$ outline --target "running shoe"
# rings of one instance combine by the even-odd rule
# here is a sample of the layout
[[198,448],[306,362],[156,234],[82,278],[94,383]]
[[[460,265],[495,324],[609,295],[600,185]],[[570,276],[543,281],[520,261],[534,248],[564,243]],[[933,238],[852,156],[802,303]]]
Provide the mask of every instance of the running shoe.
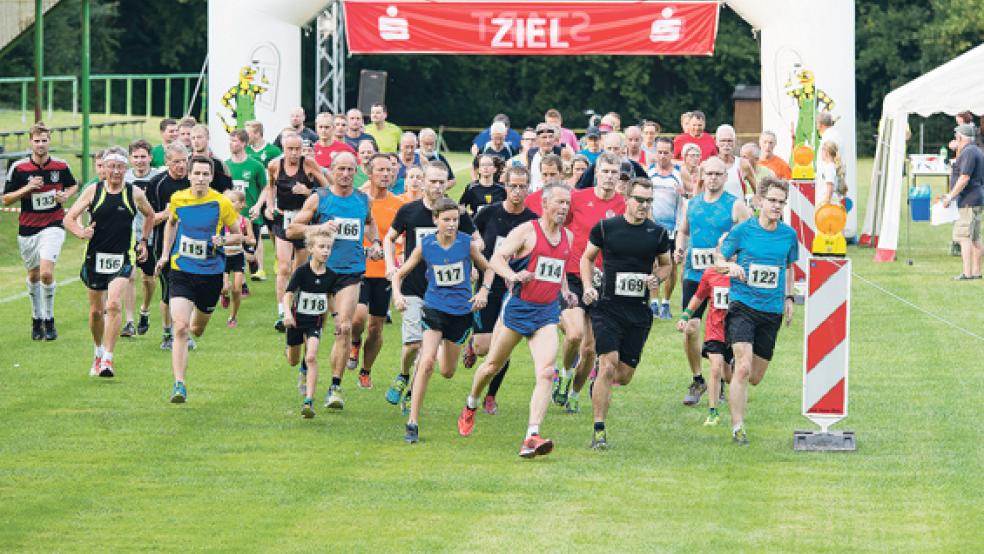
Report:
[[229,308],[230,304],[230,299],[228,294],[221,294],[220,297],[220,301],[222,308],[227,309]]
[[302,405],[301,415],[306,419],[314,418],[315,414],[313,408],[313,404],[312,399],[306,397]]
[[248,261],[247,262],[249,271],[251,275],[255,275],[259,270],[259,266],[257,262],[254,260],[250,260]]
[[286,332],[286,328],[284,324],[282,316],[275,321],[274,328],[277,332],[284,333]]
[[657,302],[651,302],[649,306],[651,312],[654,319],[663,319],[662,316],[661,304]]
[[247,284],[244,282],[242,286],[241,292],[241,296],[242,298],[246,298],[250,296],[250,290]]
[[604,450],[608,448],[607,437],[607,431],[603,429],[601,430],[594,430],[592,439],[591,448],[595,450]]
[[114,377],[114,373],[113,364],[112,360],[104,359],[100,361],[99,367],[99,371],[98,376],[105,378],[110,378]]
[[573,379],[572,372],[568,372],[567,377],[560,377],[555,383],[553,394],[553,401],[558,405],[562,406],[566,405]]
[[43,323],[42,319],[32,319],[32,335],[31,333],[32,340],[39,341],[43,340],[45,337]]
[[265,270],[261,269],[251,274],[251,281],[266,281],[267,277]]
[[363,369],[359,372],[358,379],[358,387],[362,389],[372,389],[373,387],[370,372]]
[[409,444],[414,444],[419,442],[419,430],[418,425],[414,424],[407,424],[406,427],[405,437],[405,441]]
[[139,317],[138,323],[136,328],[137,334],[142,336],[148,332],[149,328],[149,314],[141,313]]
[[691,384],[688,389],[688,392],[683,401],[683,405],[692,406],[698,404],[702,396],[707,391],[707,386],[705,382],[699,382],[695,380]]
[[747,446],[749,443],[748,437],[743,425],[737,429],[732,431],[732,439],[735,444],[739,446]]
[[234,318],[230,317],[227,321],[227,328],[232,329],[233,329],[237,328],[238,324],[237,320]]
[[348,359],[346,363],[346,368],[350,370],[354,370],[358,366],[359,360],[359,355],[361,344],[355,344],[353,343],[351,347],[350,354]]
[[160,344],[160,349],[163,351],[171,351],[173,344],[173,335],[164,335]]
[[386,316],[385,323],[388,324],[392,324],[393,322],[393,320],[390,312],[388,311]]
[[307,379],[307,369],[304,362],[302,360],[298,373],[298,381],[297,385],[299,393],[302,397],[307,397],[307,387],[306,383]]
[[197,349],[197,344],[193,336],[189,335],[188,338],[188,352],[193,351]]
[[569,395],[564,406],[566,413],[571,414],[575,414],[579,413],[579,398],[575,396]]
[[398,375],[392,382],[385,394],[385,398],[387,402],[393,405],[397,405],[399,403],[402,396],[408,385],[408,377],[400,375]]
[[136,334],[136,330],[133,321],[129,321],[120,329],[120,337],[132,337]]
[[532,458],[536,456],[541,456],[549,454],[552,450],[554,446],[552,440],[543,438],[535,434],[527,438],[522,444],[519,452],[519,456],[525,458]]
[[462,359],[462,363],[465,368],[469,369],[473,368],[477,360],[477,355],[475,352],[472,340],[470,338],[463,352]]
[[184,383],[180,381],[176,381],[173,387],[172,394],[170,398],[170,403],[185,403],[187,396],[187,391]]
[[101,359],[99,356],[94,356],[93,363],[89,371],[89,377],[97,377],[99,374],[99,367]]
[[708,427],[717,426],[720,422],[720,414],[716,408],[711,408],[709,412],[704,422],[703,421],[703,426]]
[[43,321],[44,331],[44,339],[47,341],[53,341],[57,339],[58,335],[55,324],[55,320],[52,318]]
[[326,408],[337,410],[342,410],[344,407],[344,401],[341,395],[341,387],[336,385],[331,385],[324,404]]
[[665,320],[669,320],[673,319],[669,303],[663,303],[660,309],[661,313],[660,314],[660,318]]
[[468,436],[473,432],[474,428],[476,409],[468,408],[466,404],[462,409],[458,419],[458,431],[461,436]]
[[487,395],[484,399],[484,411],[489,415],[497,415],[497,404],[494,396]]

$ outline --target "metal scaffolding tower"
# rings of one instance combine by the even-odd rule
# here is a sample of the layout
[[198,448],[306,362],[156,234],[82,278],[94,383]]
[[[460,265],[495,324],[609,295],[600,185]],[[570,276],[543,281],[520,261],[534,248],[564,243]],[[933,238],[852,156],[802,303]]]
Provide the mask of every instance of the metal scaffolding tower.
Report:
[[336,114],[344,112],[345,108],[344,28],[341,0],[331,0],[317,18],[316,65],[315,113],[326,112]]

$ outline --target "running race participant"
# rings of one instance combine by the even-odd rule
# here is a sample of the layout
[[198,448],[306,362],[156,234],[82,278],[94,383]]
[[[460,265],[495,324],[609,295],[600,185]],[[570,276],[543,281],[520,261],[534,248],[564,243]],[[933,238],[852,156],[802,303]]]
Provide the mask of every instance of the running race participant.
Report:
[[478,157],[478,179],[469,184],[461,196],[459,203],[466,208],[473,217],[482,209],[494,203],[504,201],[507,195],[503,186],[495,180],[496,174],[495,156],[488,154],[483,154]]
[[[249,138],[248,133],[244,130],[238,129],[230,132],[229,139],[230,158],[226,161],[232,180],[233,190],[243,193],[245,200],[241,215],[249,219],[252,234],[256,241],[255,246],[246,245],[245,251],[251,274],[256,277],[263,268],[263,246],[260,234],[260,228],[263,223],[262,215],[267,196],[262,193],[267,185],[267,172],[264,165],[256,159],[249,156],[246,151]],[[248,292],[244,283],[243,292]]]
[[323,327],[328,308],[328,296],[335,280],[335,274],[325,266],[333,243],[333,233],[327,228],[311,228],[305,234],[306,249],[310,252],[310,261],[297,268],[288,283],[284,298],[288,308],[284,318],[286,329],[286,358],[292,367],[301,362],[301,345],[304,347],[303,362],[306,369],[305,378],[300,388],[303,399],[301,413],[304,418],[314,418],[313,400],[316,390],[318,371],[317,357]]
[[725,175],[724,191],[744,201],[755,194],[756,188],[756,179],[755,172],[748,160],[735,156],[736,142],[736,132],[732,126],[726,124],[718,127],[715,134],[718,157],[725,163]]
[[[133,269],[130,253],[134,236],[132,231],[134,216],[138,210],[144,217],[141,237],[149,235],[153,225],[154,212],[141,189],[125,182],[124,178],[127,168],[127,156],[121,148],[111,148],[102,157],[107,178],[94,186],[87,188],[69,210],[64,222],[67,229],[80,239],[88,241],[80,277],[87,289],[90,309],[89,324],[94,343],[94,360],[89,375],[109,378],[114,376],[113,354],[121,326],[121,301]],[[138,261],[144,261],[147,256],[147,241],[141,238],[136,249]],[[83,212],[87,212],[91,221],[84,229],[79,219]]]
[[[666,137],[659,137],[655,139],[654,163],[649,170],[649,177],[653,185],[652,219],[667,230],[672,241],[675,237],[677,223],[685,206],[685,191],[680,171],[674,164],[672,158],[672,140]],[[665,320],[671,319],[670,301],[677,277],[677,264],[673,262],[669,278],[664,281],[661,288],[657,288],[651,302],[651,310],[654,317]]]
[[[160,308],[162,324],[162,339],[160,347],[163,351],[171,350],[173,342],[172,326],[169,303],[169,276],[170,268],[169,264],[160,264],[161,260],[165,258],[163,247],[164,228],[169,217],[168,207],[173,194],[190,186],[188,178],[188,151],[180,142],[175,141],[165,147],[165,171],[152,178],[147,189],[147,197],[155,213],[155,226],[151,244],[156,262],[155,275],[159,276],[161,287],[161,297]],[[189,339],[189,349],[195,349],[194,339]]]
[[[245,122],[245,129],[248,135],[248,143],[246,147],[246,152],[249,157],[261,163],[265,169],[271,161],[283,154],[281,148],[265,141],[264,136],[264,128],[262,122],[255,120]],[[265,246],[257,233],[258,240],[255,255],[258,270],[250,276],[252,281],[264,281],[267,277],[264,267]],[[265,218],[265,209],[260,209],[257,219],[270,230],[269,236],[275,252],[276,238],[272,233],[273,221]],[[262,193],[259,201],[266,203],[267,195]],[[266,181],[268,173],[263,177]]]
[[683,333],[692,314],[703,302],[708,302],[708,315],[705,327],[704,340],[701,355],[709,360],[711,373],[708,389],[708,413],[703,426],[717,426],[721,418],[716,404],[724,401],[723,380],[730,383],[732,379],[733,352],[731,347],[727,342],[725,330],[725,320],[728,310],[730,285],[731,281],[728,275],[715,270],[704,271],[697,289],[677,323],[677,330]]
[[564,266],[571,253],[572,234],[563,225],[570,207],[570,187],[558,181],[550,181],[543,186],[543,217],[519,224],[494,252],[491,264],[493,270],[512,287],[505,300],[501,320],[494,333],[489,356],[475,374],[472,387],[458,420],[459,433],[465,437],[473,432],[479,396],[493,377],[507,362],[510,355],[523,337],[527,339],[534,366],[535,385],[531,398],[527,432],[519,452],[520,456],[526,458],[549,454],[553,448],[553,442],[539,434],[550,400],[554,368],[559,345],[557,331],[560,315],[561,293],[569,304],[577,303],[565,285]]
[[[358,367],[360,349],[363,345],[363,332],[368,330],[362,352],[363,364],[359,374],[359,386],[363,388],[371,388],[371,371],[383,345],[383,327],[388,312],[391,296],[391,283],[386,277],[386,267],[383,259],[374,259],[366,261],[366,270],[352,324],[352,345],[347,366],[350,370]],[[394,176],[392,166],[384,154],[375,154],[367,161],[370,172],[370,197],[372,201],[372,217],[380,234],[385,235],[389,230],[398,210],[405,202],[388,190]],[[363,243],[364,248],[369,249],[374,245],[367,235]]]
[[[719,157],[712,156],[701,164],[704,186],[704,192],[690,199],[678,227],[675,242],[676,249],[674,254],[676,263],[685,262],[682,287],[682,308],[686,308],[697,289],[704,270],[714,265],[715,250],[722,235],[727,232],[736,224],[750,218],[750,211],[736,197],[724,191],[725,164]],[[682,404],[689,406],[697,405],[708,388],[701,371],[700,322],[707,304],[703,302],[693,312],[684,331],[683,346],[692,375],[692,380]]]
[[227,322],[227,328],[236,328],[238,324],[238,315],[244,288],[244,276],[246,261],[244,250],[244,246],[248,247],[256,244],[256,240],[249,222],[242,214],[245,204],[245,196],[242,192],[235,190],[230,190],[223,193],[237,211],[237,224],[224,229],[226,233],[239,234],[243,236],[242,244],[234,245],[230,244],[224,247],[225,263],[221,301],[223,308],[231,308]]
[[[748,445],[748,439],[744,424],[746,409],[748,384],[757,385],[763,378],[773,354],[778,332],[785,316],[787,327],[792,322],[794,303],[792,294],[794,279],[792,264],[798,260],[798,245],[795,231],[781,220],[784,207],[788,199],[789,182],[767,177],[763,181],[764,199],[759,215],[736,226],[724,240],[717,261],[718,271],[726,271],[732,280],[728,315],[725,322],[727,338],[734,352],[735,368],[729,394],[729,406],[732,422],[732,440],[739,445]],[[727,262],[733,256],[737,256],[736,262]]]
[[284,312],[282,297],[288,280],[293,271],[307,260],[303,239],[299,240],[289,240],[285,232],[304,204],[312,195],[317,186],[327,186],[327,180],[316,162],[301,155],[301,137],[295,134],[287,134],[283,137],[284,155],[271,161],[267,166],[268,184],[265,190],[266,199],[264,212],[267,220],[273,221],[272,233],[275,238],[277,267],[276,286],[276,293],[278,317],[273,327],[280,332],[285,332],[282,317]]
[[[529,173],[523,166],[512,166],[506,172],[506,190],[508,195],[505,201],[493,204],[482,210],[473,221],[484,242],[483,256],[492,261],[493,254],[511,231],[524,223],[537,219],[537,215],[524,205],[528,193]],[[473,367],[478,356],[484,356],[488,354],[494,328],[498,320],[507,291],[506,281],[497,275],[493,281],[486,306],[476,314],[473,326],[473,335],[463,354],[463,365],[467,368]],[[495,374],[483,402],[486,413],[493,415],[498,412],[495,398],[510,364],[507,358]]]
[[[647,291],[658,287],[659,282],[669,276],[672,263],[670,259],[671,242],[665,229],[649,219],[653,195],[652,184],[646,178],[634,178],[627,186],[627,198],[624,216],[604,219],[594,225],[580,263],[581,280],[586,284],[582,300],[587,306],[596,303],[590,314],[599,357],[599,373],[592,390],[592,402],[594,421],[592,448],[603,449],[608,447],[605,423],[609,408],[613,383],[623,386],[629,384],[639,363],[652,323],[652,317],[647,304]],[[603,254],[603,276],[600,290],[589,284],[598,254]]]
[[[304,233],[310,224],[318,224],[334,232],[334,243],[326,265],[334,274],[333,284],[330,291],[334,313],[335,337],[331,352],[332,380],[324,407],[341,410],[345,407],[341,392],[341,383],[352,342],[352,322],[366,268],[366,258],[378,259],[382,257],[381,242],[372,213],[372,202],[366,194],[352,188],[357,163],[354,154],[344,152],[337,155],[332,164],[332,185],[318,190],[308,198],[287,231],[288,238],[294,239]],[[361,384],[366,388],[372,388],[367,376]],[[368,240],[372,245],[368,250],[363,247],[363,240]]]
[[154,168],[162,168],[165,164],[165,147],[178,138],[178,122],[172,118],[165,118],[160,121],[159,127],[162,143],[153,147],[150,152],[151,158],[150,165]]
[[[138,322],[135,328],[133,324],[136,301],[135,272],[131,272],[123,299],[126,323],[121,331],[121,336],[144,335],[149,329],[149,308],[156,288],[154,276],[156,261],[148,247],[146,256],[141,260],[134,250],[135,265],[141,270],[142,298]],[[146,140],[138,139],[130,144],[128,149],[131,166],[124,175],[124,182],[138,188],[146,194],[151,179],[161,171],[151,167],[151,146]],[[134,214],[133,225],[134,240],[137,245],[143,240],[145,246],[149,245],[150,236],[143,233],[144,216],[139,210]],[[163,152],[161,156],[163,164]]]
[[[419,200],[408,203],[401,207],[384,239],[384,249],[387,278],[391,279],[397,270],[396,241],[403,234],[404,252],[413,252],[423,237],[436,232],[432,209],[436,202],[445,197],[448,174],[446,166],[440,162],[429,162],[425,169],[424,196]],[[423,337],[422,316],[423,298],[427,289],[426,267],[420,266],[406,276],[402,281],[401,295],[404,299],[405,307],[402,318],[402,336],[403,344],[400,373],[396,376],[386,393],[386,401],[395,405],[410,398],[405,395],[410,379],[410,369],[420,350]],[[470,217],[463,213],[457,227],[463,232],[471,234],[477,241],[481,240]]]
[[[417,372],[414,380],[410,415],[406,426],[405,441],[412,444],[419,441],[419,417],[427,386],[434,369],[435,362],[440,354],[439,370],[442,376],[449,379],[453,377],[460,351],[470,332],[473,319],[472,313],[484,307],[494,274],[489,267],[481,251],[481,240],[474,240],[470,234],[458,231],[459,221],[463,216],[458,205],[452,200],[443,197],[433,204],[433,223],[436,227],[436,232],[422,237],[420,244],[413,249],[404,264],[392,277],[394,306],[402,312],[409,307],[401,291],[401,283],[418,266],[425,268],[427,285],[423,300],[423,338]],[[477,293],[472,293],[470,282],[473,264],[483,275],[483,285]]]
[[334,157],[340,153],[347,152],[355,156],[356,152],[355,148],[351,147],[342,140],[336,140],[334,136],[335,132],[334,118],[332,114],[323,111],[316,116],[315,124],[315,128],[318,135],[318,139],[313,145],[315,161],[323,168],[330,168]]
[[228,170],[222,161],[212,155],[209,143],[210,137],[208,127],[202,124],[197,124],[191,130],[192,157],[197,156],[209,157],[212,160],[215,173],[210,187],[218,192],[222,193],[233,188],[232,179]]
[[189,331],[198,338],[204,333],[222,288],[222,276],[225,266],[225,257],[222,247],[241,244],[243,236],[235,233],[222,234],[223,227],[235,227],[240,216],[226,197],[210,188],[213,174],[213,163],[210,157],[195,156],[189,161],[190,188],[176,192],[171,196],[168,208],[169,217],[165,225],[162,243],[167,255],[158,261],[158,270],[169,266],[170,310],[174,328],[174,339],[171,353],[174,382],[170,402],[183,404],[187,398],[185,379],[188,357]]
[[561,323],[565,336],[562,354],[562,365],[553,390],[553,401],[559,405],[563,405],[569,413],[579,412],[579,394],[595,364],[595,336],[588,315],[588,306],[581,301],[585,290],[592,282],[583,283],[580,274],[580,259],[587,245],[591,230],[598,221],[624,214],[626,206],[625,197],[615,194],[620,178],[621,161],[617,155],[606,152],[600,155],[595,165],[595,186],[588,189],[578,190],[573,193],[569,229],[573,232],[572,255],[568,258],[565,270],[569,289],[580,300],[576,305],[566,307],[561,314]]
[[62,204],[76,193],[78,187],[67,163],[49,155],[50,131],[41,121],[31,126],[28,133],[31,144],[31,156],[14,163],[9,169],[2,199],[4,207],[20,201],[19,227],[17,240],[21,256],[27,270],[27,288],[32,307],[32,340],[56,340],[58,336],[54,320],[54,302],[56,286],[54,279],[54,269],[65,238],[63,223],[64,211]]

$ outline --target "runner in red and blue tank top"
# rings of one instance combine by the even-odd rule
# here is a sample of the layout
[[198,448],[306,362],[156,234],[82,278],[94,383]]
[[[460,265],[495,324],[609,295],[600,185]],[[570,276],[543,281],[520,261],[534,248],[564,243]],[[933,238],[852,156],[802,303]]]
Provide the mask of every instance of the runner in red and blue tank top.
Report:
[[458,421],[460,435],[467,436],[473,431],[478,398],[491,379],[499,371],[523,336],[527,338],[534,364],[536,383],[532,396],[528,430],[519,453],[521,457],[530,458],[552,452],[553,441],[540,437],[539,430],[550,402],[555,359],[560,346],[556,330],[559,322],[561,296],[567,305],[577,304],[568,288],[564,268],[572,253],[572,233],[563,226],[571,205],[571,192],[568,185],[552,181],[543,187],[543,214],[539,219],[522,224],[512,231],[493,255],[489,265],[511,288],[493,338],[488,357],[475,374],[471,391]]

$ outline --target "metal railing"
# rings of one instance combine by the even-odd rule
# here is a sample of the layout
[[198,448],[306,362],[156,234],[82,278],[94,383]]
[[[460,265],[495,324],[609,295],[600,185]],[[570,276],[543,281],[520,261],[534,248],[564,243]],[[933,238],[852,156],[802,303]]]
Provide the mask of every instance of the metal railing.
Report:
[[[193,73],[176,73],[174,74],[93,74],[90,78],[90,86],[99,83],[103,83],[102,92],[103,96],[101,104],[94,98],[93,107],[101,105],[106,116],[113,113],[113,94],[114,84],[121,82],[125,99],[123,107],[125,115],[132,116],[135,112],[135,102],[139,97],[135,95],[135,83],[143,83],[144,109],[137,115],[167,117],[172,117],[173,103],[172,89],[176,86],[181,88],[181,115],[193,100],[201,99],[200,121],[204,121],[207,113],[207,76],[203,80],[203,85],[194,99],[192,97],[194,84],[200,75]],[[71,87],[71,110],[73,115],[79,115],[80,78],[72,75],[43,76],[43,82],[46,86],[46,108],[50,119],[55,109],[55,84],[69,83]],[[8,86],[19,86],[21,119],[26,122],[30,116],[28,108],[34,77],[0,77],[0,90]],[[155,110],[154,99],[160,97],[155,94],[155,88],[160,86],[158,81],[163,81],[163,99],[160,109]]]

